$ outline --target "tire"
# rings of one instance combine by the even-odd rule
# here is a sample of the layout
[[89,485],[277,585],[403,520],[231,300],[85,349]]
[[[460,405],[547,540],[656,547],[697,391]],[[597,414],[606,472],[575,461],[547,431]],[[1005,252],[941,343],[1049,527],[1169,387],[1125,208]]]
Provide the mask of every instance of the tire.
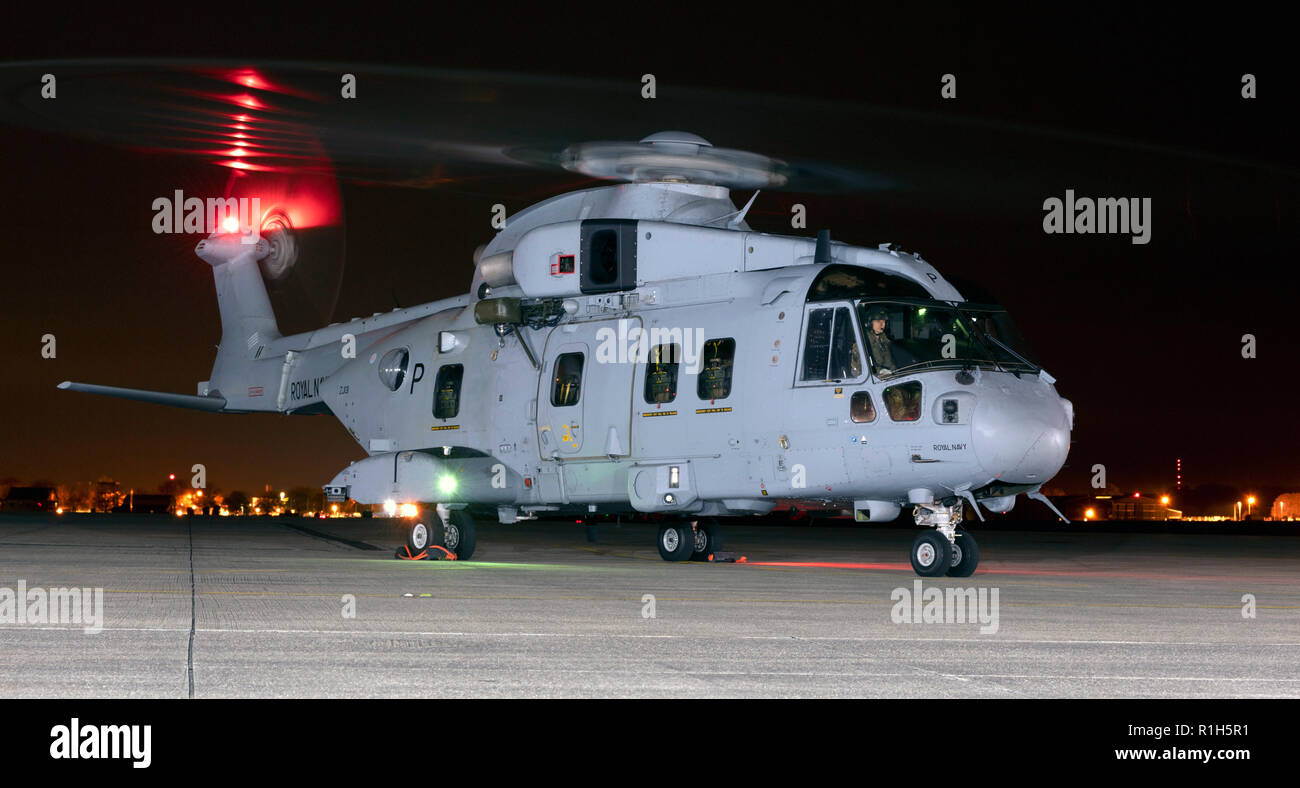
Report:
[[690,560],[706,562],[710,560],[709,556],[716,552],[721,546],[721,527],[717,521],[711,518],[699,520],[694,530],[694,547]]
[[677,562],[689,560],[694,549],[694,536],[690,524],[683,522],[660,526],[657,541],[659,552],[663,560]]
[[910,555],[913,568],[917,575],[924,577],[937,577],[945,575],[950,567],[952,558],[952,545],[945,536],[934,530],[927,530],[918,536],[912,546]]
[[979,561],[979,550],[974,538],[964,531],[956,532],[953,548],[953,555],[947,575],[954,577],[969,577],[974,573]]
[[426,550],[432,542],[432,533],[428,523],[423,520],[418,519],[411,521],[405,530],[405,546],[411,555],[417,555],[421,552]]
[[463,509],[449,511],[448,520],[443,526],[440,544],[449,551],[455,554],[458,560],[469,560],[476,549],[476,525],[474,520],[467,510]]

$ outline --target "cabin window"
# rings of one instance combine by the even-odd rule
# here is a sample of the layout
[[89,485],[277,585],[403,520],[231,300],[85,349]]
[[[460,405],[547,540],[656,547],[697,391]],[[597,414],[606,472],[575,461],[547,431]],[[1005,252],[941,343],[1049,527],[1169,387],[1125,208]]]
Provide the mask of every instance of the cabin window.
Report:
[[681,346],[676,344],[654,346],[650,350],[647,362],[644,392],[645,403],[653,404],[674,402],[677,392],[678,375],[681,357]]
[[701,361],[701,370],[698,377],[697,388],[698,397],[703,400],[718,400],[728,398],[732,389],[732,375],[734,366],[735,338],[708,339],[704,345]]
[[434,416],[439,419],[449,419],[454,418],[458,415],[460,394],[464,368],[462,364],[454,364],[441,367],[436,378],[435,387]]
[[859,378],[862,372],[862,363],[850,309],[845,306],[813,309],[808,314],[808,322],[801,375],[803,381],[834,381]]
[[856,423],[865,423],[874,422],[876,418],[876,413],[873,402],[868,391],[860,391],[853,394],[851,401],[851,420]]
[[898,422],[916,421],[920,418],[922,393],[921,383],[916,381],[910,381],[898,385],[887,387],[883,393],[884,402],[891,419]]
[[580,397],[584,358],[583,353],[565,353],[557,357],[554,366],[554,375],[551,402],[553,407],[565,407],[577,405]]
[[391,391],[395,391],[402,386],[406,373],[409,357],[409,351],[405,348],[397,348],[387,352],[380,360],[377,369],[379,380]]

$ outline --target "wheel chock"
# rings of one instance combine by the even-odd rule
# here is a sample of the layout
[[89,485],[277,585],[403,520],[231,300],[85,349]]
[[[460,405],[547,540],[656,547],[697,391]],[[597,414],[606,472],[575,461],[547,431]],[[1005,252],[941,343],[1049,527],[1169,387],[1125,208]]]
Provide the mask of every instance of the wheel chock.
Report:
[[412,553],[407,546],[404,545],[396,550],[395,557],[400,560],[457,560],[456,554],[439,545],[431,545],[427,548],[417,553]]

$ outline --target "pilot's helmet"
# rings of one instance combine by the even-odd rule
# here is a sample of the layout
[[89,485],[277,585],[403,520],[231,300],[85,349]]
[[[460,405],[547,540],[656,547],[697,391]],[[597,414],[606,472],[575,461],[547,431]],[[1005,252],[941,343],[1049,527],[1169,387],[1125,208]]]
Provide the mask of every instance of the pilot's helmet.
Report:
[[869,323],[875,320],[888,320],[888,311],[883,307],[878,306],[870,309],[867,314],[867,322]]

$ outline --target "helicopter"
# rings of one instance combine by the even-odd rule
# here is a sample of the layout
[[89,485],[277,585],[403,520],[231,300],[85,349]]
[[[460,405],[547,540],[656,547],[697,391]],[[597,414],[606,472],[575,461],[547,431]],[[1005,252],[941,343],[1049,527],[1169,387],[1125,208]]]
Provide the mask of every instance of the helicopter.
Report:
[[[283,214],[250,229],[219,228],[199,243],[195,253],[212,267],[223,333],[210,376],[192,396],[64,381],[59,388],[221,413],[333,414],[367,454],[322,486],[328,499],[383,507],[390,515],[405,514],[405,553],[418,556],[436,545],[464,560],[474,555],[481,518],[513,523],[544,516],[632,516],[657,522],[656,548],[665,561],[707,560],[722,544],[722,524],[788,507],[851,515],[857,522],[892,522],[907,508],[920,530],[908,554],[918,576],[970,576],[979,564],[979,548],[963,522],[964,511],[1007,512],[1021,493],[1060,514],[1041,490],[1067,460],[1074,414],[1001,306],[955,285],[919,255],[884,243],[873,249],[834,241],[825,229],[813,238],[754,232],[744,219],[762,189],[783,186],[782,162],[759,154],[717,147],[695,134],[668,130],[634,142],[590,142],[565,149],[564,168],[613,183],[554,196],[513,214],[475,257],[467,294],[282,336],[263,275],[295,263],[295,229]],[[733,187],[757,190],[742,208],[731,200]]]

